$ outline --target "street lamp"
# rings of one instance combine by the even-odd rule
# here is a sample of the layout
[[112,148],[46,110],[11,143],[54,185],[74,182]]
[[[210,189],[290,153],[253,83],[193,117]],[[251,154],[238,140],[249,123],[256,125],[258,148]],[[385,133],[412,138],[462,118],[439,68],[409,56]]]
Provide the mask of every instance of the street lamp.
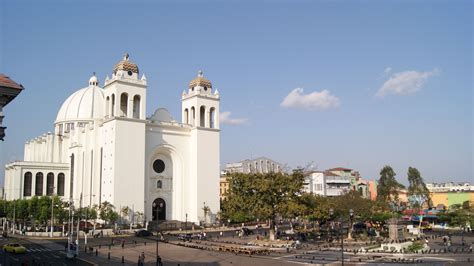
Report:
[[[343,220],[341,219],[339,219],[338,224],[338,234],[341,239],[341,264],[344,265],[344,247],[343,236],[342,232],[343,226],[342,227]],[[332,208],[331,207],[329,211],[330,217],[333,217],[334,213],[334,209]]]
[[[85,197],[89,196],[89,205],[87,209],[86,210],[86,218],[84,232],[84,241],[85,247],[87,244],[87,235],[89,230],[88,227],[88,216],[91,206],[92,197],[95,197],[95,194],[87,194],[89,195],[84,195]],[[94,224],[95,226],[95,223]]]
[[354,212],[353,209],[350,209],[349,212],[350,218],[350,222],[348,232],[348,240],[351,239],[352,239],[352,235],[353,223]]
[[55,189],[54,185],[50,186],[52,187],[52,191],[53,191],[51,195],[51,226],[50,235],[51,239],[53,237],[54,227],[54,189]]

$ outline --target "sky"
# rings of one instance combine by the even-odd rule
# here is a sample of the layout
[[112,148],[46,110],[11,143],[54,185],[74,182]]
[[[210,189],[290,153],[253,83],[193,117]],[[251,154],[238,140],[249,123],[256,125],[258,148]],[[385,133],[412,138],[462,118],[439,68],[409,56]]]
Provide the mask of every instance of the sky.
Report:
[[[474,181],[473,145],[473,1],[196,1],[40,1],[22,1],[0,0],[0,71],[23,85],[26,89],[5,108],[6,139],[0,146],[0,165],[23,158],[23,146],[26,141],[52,130],[59,107],[70,94],[87,85],[92,72],[96,72],[101,84],[126,51],[147,77],[147,116],[159,107],[166,107],[177,120],[181,120],[180,94],[201,69],[221,94],[221,164],[265,156],[292,167],[312,165],[313,169],[321,170],[341,166],[358,170],[365,179],[378,179],[380,170],[385,164],[393,167],[400,182],[407,184],[406,174],[409,166],[416,167],[427,182]],[[0,171],[0,185],[4,173]]]

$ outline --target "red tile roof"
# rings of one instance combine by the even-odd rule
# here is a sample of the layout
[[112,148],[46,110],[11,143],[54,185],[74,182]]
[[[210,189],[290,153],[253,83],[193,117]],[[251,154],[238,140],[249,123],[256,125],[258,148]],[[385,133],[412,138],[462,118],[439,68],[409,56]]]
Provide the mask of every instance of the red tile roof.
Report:
[[324,174],[324,176],[341,176],[333,172],[329,171],[325,171]]
[[352,169],[340,167],[335,168],[329,169],[326,171],[352,171]]
[[20,84],[19,84],[12,80],[7,76],[1,73],[0,74],[0,87],[12,88],[16,89],[23,90],[23,86]]

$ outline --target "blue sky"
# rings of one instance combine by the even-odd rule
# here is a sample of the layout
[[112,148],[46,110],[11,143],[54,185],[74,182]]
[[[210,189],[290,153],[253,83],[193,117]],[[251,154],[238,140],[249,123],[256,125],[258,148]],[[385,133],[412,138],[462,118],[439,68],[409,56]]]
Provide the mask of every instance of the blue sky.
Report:
[[25,86],[26,90],[13,102],[4,109],[6,116],[3,123],[8,127],[6,141],[0,144],[0,164],[22,159],[24,142],[53,129],[53,122],[62,103],[70,94],[86,85],[92,72],[96,71],[102,85],[105,77],[126,51],[148,78],[147,115],[159,107],[167,107],[176,119],[180,120],[180,94],[200,68],[221,94],[221,113],[226,112],[221,134],[221,164],[264,155],[293,167],[313,162],[319,170],[340,166],[357,169],[367,179],[377,179],[380,169],[387,164],[395,168],[399,181],[406,183],[406,173],[409,166],[417,167],[427,181],[472,181],[473,173],[473,50],[472,1],[182,1],[172,2],[136,1],[44,1],[2,1],[0,5],[0,71]]

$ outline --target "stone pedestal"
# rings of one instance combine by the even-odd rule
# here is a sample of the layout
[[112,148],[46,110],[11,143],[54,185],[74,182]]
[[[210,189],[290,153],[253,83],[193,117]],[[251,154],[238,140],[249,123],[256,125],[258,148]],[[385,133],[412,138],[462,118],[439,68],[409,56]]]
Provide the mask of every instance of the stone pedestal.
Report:
[[394,241],[398,241],[399,240],[398,229],[398,219],[394,218],[392,218],[388,220],[389,230],[389,239]]

